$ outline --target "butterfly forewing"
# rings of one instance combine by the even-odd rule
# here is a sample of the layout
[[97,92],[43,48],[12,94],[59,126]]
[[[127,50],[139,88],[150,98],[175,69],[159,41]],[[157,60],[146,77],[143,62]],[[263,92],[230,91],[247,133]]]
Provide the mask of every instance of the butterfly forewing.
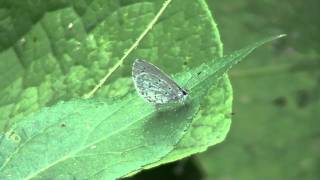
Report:
[[133,74],[133,78],[135,86],[140,96],[144,97],[148,101],[154,104],[164,104],[170,102],[178,102],[183,100],[187,93],[181,88],[167,75],[155,66],[145,61],[141,60],[136,60],[134,63],[132,72]]

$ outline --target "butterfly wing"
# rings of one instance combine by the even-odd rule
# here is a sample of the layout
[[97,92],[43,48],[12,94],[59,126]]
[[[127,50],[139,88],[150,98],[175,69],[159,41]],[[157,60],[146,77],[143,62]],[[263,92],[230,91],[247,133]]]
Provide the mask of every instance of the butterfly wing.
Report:
[[132,69],[133,78],[136,89],[140,95],[148,101],[154,104],[164,104],[170,102],[177,102],[181,100],[187,93],[181,88],[167,75],[155,66],[145,61],[141,60],[136,60],[133,65],[133,71]]

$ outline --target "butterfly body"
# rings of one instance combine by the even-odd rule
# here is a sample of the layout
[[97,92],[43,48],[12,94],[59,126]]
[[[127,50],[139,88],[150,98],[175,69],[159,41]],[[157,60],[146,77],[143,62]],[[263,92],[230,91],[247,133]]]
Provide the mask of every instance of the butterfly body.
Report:
[[188,94],[188,93],[175,82],[166,74],[158,68],[150,63],[143,60],[138,59],[134,62],[132,71],[133,79],[137,93],[149,102],[156,105],[160,105],[170,103],[175,103],[184,102]]

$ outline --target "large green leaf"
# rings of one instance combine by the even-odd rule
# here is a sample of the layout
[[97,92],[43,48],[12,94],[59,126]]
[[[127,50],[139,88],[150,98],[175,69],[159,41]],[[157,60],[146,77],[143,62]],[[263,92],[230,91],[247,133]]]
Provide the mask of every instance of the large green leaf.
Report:
[[[41,117],[46,116],[42,123],[57,135],[60,129],[56,126],[50,126],[50,120],[60,125],[62,131],[69,124],[76,127],[74,119],[68,119],[71,113],[78,110],[76,106],[87,107],[84,117],[96,116],[95,109],[90,107],[97,102],[84,102],[80,100],[68,102],[53,106],[57,102],[81,96],[89,91],[120,58],[125,51],[129,48],[155,15],[163,4],[162,0],[138,1],[75,1],[74,3],[62,1],[49,2],[37,1],[31,3],[15,0],[1,4],[0,39],[1,46],[0,53],[1,82],[0,117],[1,128],[7,131],[2,140],[3,168],[10,172],[8,165],[16,163],[18,158],[35,158],[41,163],[33,169],[28,169],[25,164],[20,164],[17,169],[22,168],[23,172],[41,176],[49,175],[54,176],[54,169],[46,169],[48,162],[46,157],[42,157],[43,153],[33,149],[40,143],[32,143],[20,147],[26,140],[41,131],[40,127],[31,132],[25,131],[26,127],[39,123]],[[121,69],[113,74],[106,86],[102,87],[94,97],[102,97],[126,95],[133,86],[130,78],[131,62],[136,58],[148,58],[169,73],[179,72],[209,61],[214,57],[220,56],[222,51],[220,39],[215,25],[205,4],[202,0],[196,1],[188,1],[176,0],[169,6],[151,31],[125,61]],[[182,136],[188,120],[181,117],[183,125],[176,124],[175,136],[170,142],[163,142],[171,145],[164,148],[157,147],[156,153],[152,154],[153,158],[146,158],[149,162],[141,161],[130,167],[118,167],[122,172],[110,172],[112,176],[119,176],[127,172],[139,169],[143,165],[151,163],[172,149],[174,142]],[[62,157],[66,151],[70,158],[72,153],[80,149],[85,149],[85,144],[71,144],[62,147],[71,149],[58,151],[54,148],[48,154],[57,153],[62,156],[51,157],[51,163]],[[107,117],[109,110],[96,117],[92,123],[102,122],[102,115]],[[88,131],[80,128],[74,132],[78,134],[88,135]],[[230,104],[220,101],[216,106],[230,108]],[[59,136],[50,138],[48,145],[57,143]],[[67,136],[65,141],[71,140],[75,143],[84,141],[73,139],[75,136]],[[66,109],[70,114],[63,118],[59,114],[66,114],[58,111]],[[144,118],[139,123],[140,131],[148,118]],[[226,84],[230,87],[229,82],[225,76],[221,84]],[[8,131],[8,122],[17,124]],[[86,171],[87,175],[93,174],[96,169],[92,167],[92,171]],[[21,120],[21,118],[33,112],[37,113]],[[40,166],[46,170],[37,175]],[[114,125],[121,128],[123,120]],[[85,176],[74,171],[76,177]],[[107,99],[105,103],[109,106],[111,100]],[[95,165],[95,161],[88,161],[91,165]],[[13,178],[16,174],[6,174]],[[194,112],[197,108],[192,108],[190,113]],[[106,129],[102,132],[110,131],[113,129]],[[48,109],[42,109],[47,106],[52,106]],[[169,118],[160,119],[165,122]],[[226,92],[231,96],[230,89]],[[28,148],[33,151],[23,151]],[[126,122],[131,123],[127,117]],[[168,134],[160,128],[161,132]],[[25,152],[30,154],[23,156]]]
[[[278,37],[273,37],[236,52],[231,55],[219,58],[210,63],[202,65],[187,72],[176,75],[176,80],[181,83],[189,81],[190,100],[186,104],[169,111],[160,112],[153,106],[144,101],[135,93],[133,95],[129,94],[118,100],[112,99],[102,101],[94,100],[76,100],[62,103],[33,114],[18,122],[5,134],[1,138],[1,158],[0,177],[4,179],[25,179],[42,178],[46,179],[56,176],[63,178],[79,177],[84,178],[105,178],[110,179],[117,178],[132,172],[140,170],[144,165],[153,166],[187,156],[211,145],[211,143],[203,144],[195,143],[191,141],[181,142],[182,146],[194,146],[182,154],[180,144],[176,146],[185,133],[203,129],[203,127],[192,127],[188,130],[187,128],[198,109],[197,103],[208,91],[208,87],[215,85],[232,66],[241,60],[257,47]],[[222,126],[215,134],[221,135],[221,131],[227,132],[228,127]],[[202,136],[207,134],[199,134]]]
[[[163,0],[137,1],[122,1],[114,0],[105,2],[97,0],[87,1],[62,2],[56,1],[52,2],[38,1],[30,4],[24,1],[14,0],[7,1],[1,5],[1,25],[0,41],[1,47],[0,52],[0,96],[0,127],[4,127],[9,119],[11,123],[18,118],[57,102],[81,96],[90,91],[120,58],[133,43],[139,35],[147,26],[163,4]],[[121,69],[114,73],[106,86],[102,87],[95,96],[104,97],[126,94],[131,86],[131,79],[124,77],[130,77],[131,63],[136,58],[146,58],[153,62],[170,73],[174,73],[182,71],[208,61],[213,57],[220,56],[222,51],[221,44],[217,30],[203,1],[187,1],[175,0],[169,6],[151,31],[125,61]],[[113,82],[115,86],[110,86]]]

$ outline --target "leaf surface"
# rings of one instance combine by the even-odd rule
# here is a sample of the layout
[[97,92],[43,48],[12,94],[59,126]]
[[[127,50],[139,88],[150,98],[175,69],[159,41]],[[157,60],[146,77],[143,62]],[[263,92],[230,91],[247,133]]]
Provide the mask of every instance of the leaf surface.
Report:
[[[57,173],[61,178],[80,177],[93,178],[91,177],[118,178],[153,162],[173,161],[169,158],[179,159],[196,152],[211,145],[211,143],[198,145],[186,140],[181,142],[183,146],[194,146],[188,151],[181,153],[181,144],[176,145],[186,132],[195,131],[196,127],[187,131],[188,126],[198,110],[196,100],[201,98],[209,90],[194,91],[198,89],[205,89],[211,85],[215,85],[227,70],[242,59],[257,47],[280,36],[264,40],[249,47],[236,52],[232,55],[217,59],[208,65],[203,65],[188,72],[177,75],[177,81],[181,82],[189,76],[197,79],[190,84],[190,98],[195,100],[173,110],[159,113],[152,105],[145,102],[136,94],[126,96],[119,100],[108,101],[84,100],[77,100],[59,104],[29,116],[16,125],[2,137],[1,148],[2,156],[1,177],[17,179],[48,178]],[[220,131],[212,131],[217,135]],[[83,167],[90,167],[84,171]],[[70,168],[70,172],[65,170]]]

